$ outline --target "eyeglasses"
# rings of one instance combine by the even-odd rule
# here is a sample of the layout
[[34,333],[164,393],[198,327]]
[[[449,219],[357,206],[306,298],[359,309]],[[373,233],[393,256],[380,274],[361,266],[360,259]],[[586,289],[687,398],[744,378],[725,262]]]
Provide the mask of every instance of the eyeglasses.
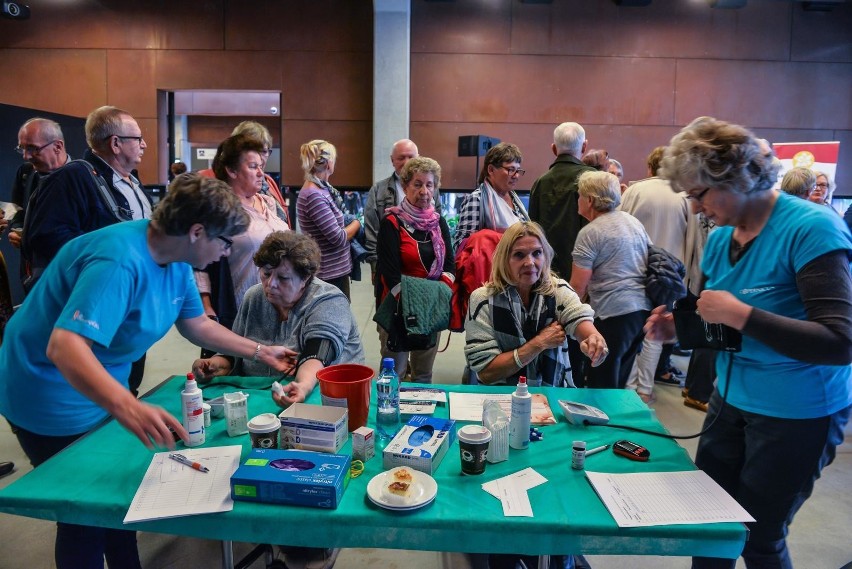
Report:
[[132,136],[114,135],[110,135],[105,138],[105,141],[114,136],[119,139],[122,140],[133,140],[138,141],[136,142],[140,144],[143,142],[144,138],[143,136]]
[[520,168],[510,167],[501,166],[501,168],[505,170],[510,177],[514,177],[516,175],[520,177],[523,177],[526,171]]
[[230,239],[220,235],[216,237],[223,242],[225,251],[230,251],[233,245],[233,240]]
[[687,193],[686,198],[689,200],[694,201],[700,204],[703,203],[704,195],[711,189],[708,187],[701,191],[696,194],[691,194]]
[[823,190],[828,189],[829,185],[826,183],[817,183],[815,186],[816,188],[825,189]]
[[15,152],[23,156],[25,153],[29,153],[31,155],[35,155],[44,149],[54,143],[58,140],[53,140],[41,146],[26,145],[22,147],[19,145],[14,148]]
[[267,157],[271,155],[271,149],[266,149],[266,148],[261,151],[258,153],[262,156],[263,156]]

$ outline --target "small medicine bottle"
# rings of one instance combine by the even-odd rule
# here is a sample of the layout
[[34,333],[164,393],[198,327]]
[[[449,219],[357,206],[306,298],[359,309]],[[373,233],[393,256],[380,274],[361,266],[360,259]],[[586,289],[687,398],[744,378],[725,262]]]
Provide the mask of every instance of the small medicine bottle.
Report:
[[586,441],[573,441],[572,446],[572,461],[571,465],[573,469],[580,470],[584,469],[585,456],[586,450]]

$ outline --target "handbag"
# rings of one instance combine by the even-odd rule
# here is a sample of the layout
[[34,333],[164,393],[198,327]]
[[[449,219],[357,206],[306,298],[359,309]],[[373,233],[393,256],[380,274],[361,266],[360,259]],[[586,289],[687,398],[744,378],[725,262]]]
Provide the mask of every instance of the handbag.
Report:
[[687,290],[684,282],[685,270],[682,262],[664,249],[653,245],[649,245],[645,282],[645,294],[651,300],[653,307],[664,305],[668,308],[672,306],[674,302],[686,296]]
[[687,297],[676,302],[672,312],[679,345],[684,349],[702,348],[728,352],[740,352],[742,348],[742,334],[737,330],[723,324],[712,324],[705,321],[699,316],[696,310],[696,297]]
[[400,290],[398,298],[389,293],[380,305],[373,319],[388,332],[388,349],[396,352],[428,349],[436,345],[438,332],[448,329],[450,316],[450,303],[452,292],[443,282],[401,275]]

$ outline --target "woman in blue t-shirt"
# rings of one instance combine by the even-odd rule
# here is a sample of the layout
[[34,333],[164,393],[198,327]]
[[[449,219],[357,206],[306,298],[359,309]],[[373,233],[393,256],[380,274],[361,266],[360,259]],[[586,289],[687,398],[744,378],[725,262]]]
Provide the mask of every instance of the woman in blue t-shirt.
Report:
[[[852,409],[852,282],[849,267],[852,237],[839,217],[825,208],[772,189],[778,170],[770,150],[744,128],[704,116],[694,121],[672,139],[662,162],[662,173],[676,191],[686,192],[695,213],[702,213],[719,226],[708,238],[701,267],[707,281],[697,303],[697,312],[705,322],[726,325],[743,332],[742,352],[717,355],[717,387],[710,401],[705,427],[712,425],[700,440],[695,461],[755,518],[742,555],[748,567],[792,567],[785,537],[794,514],[810,494],[822,468],[832,461]],[[654,310],[644,329],[656,339],[672,341],[675,334],[671,315],[660,308]],[[736,560],[711,558],[693,558],[693,568],[734,568]]]

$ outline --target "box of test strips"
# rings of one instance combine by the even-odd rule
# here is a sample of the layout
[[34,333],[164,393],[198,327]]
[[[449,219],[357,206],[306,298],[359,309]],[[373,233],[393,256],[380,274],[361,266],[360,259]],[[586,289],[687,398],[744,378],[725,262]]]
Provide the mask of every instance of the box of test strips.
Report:
[[280,449],[294,449],[333,453],[338,452],[348,440],[348,412],[347,408],[296,403],[290,406],[278,415],[281,422],[279,441]]

